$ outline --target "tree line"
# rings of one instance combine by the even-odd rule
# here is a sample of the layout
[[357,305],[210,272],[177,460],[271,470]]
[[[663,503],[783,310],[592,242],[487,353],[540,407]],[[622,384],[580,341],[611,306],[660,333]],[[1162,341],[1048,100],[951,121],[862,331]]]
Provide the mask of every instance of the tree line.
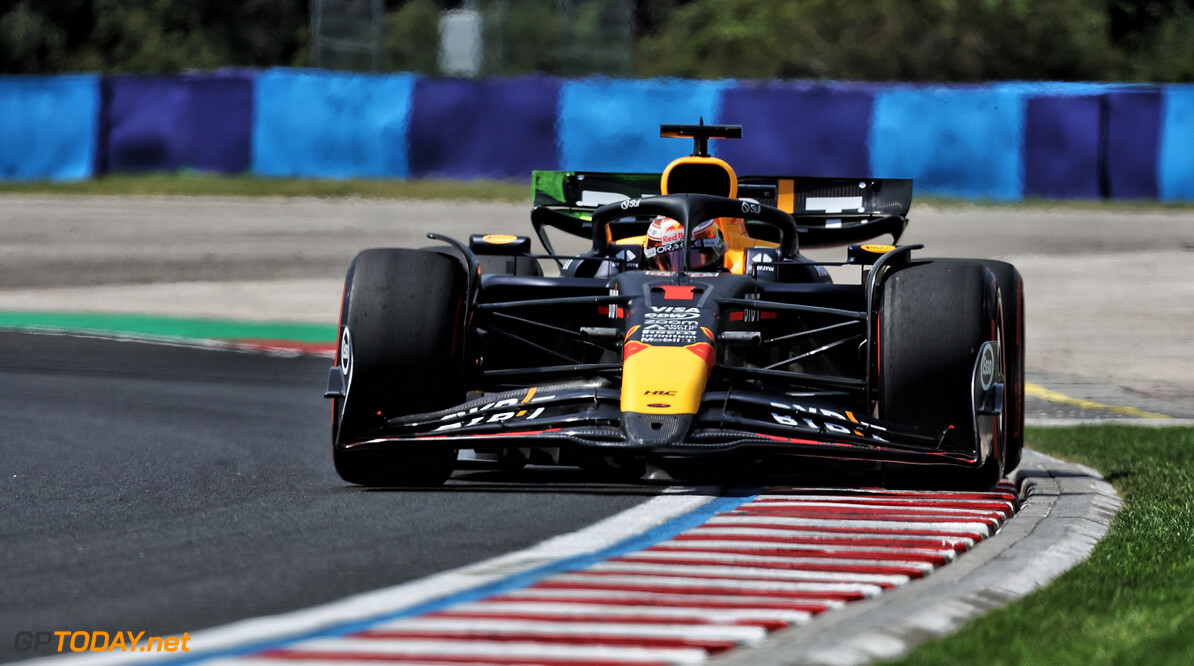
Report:
[[[814,0],[476,0],[484,25],[483,74],[512,76],[531,73],[655,77],[956,82],[1007,80],[1194,82],[1194,0]],[[65,72],[166,73],[234,67],[307,66],[313,65],[312,0],[0,0],[0,74],[49,74]],[[383,0],[381,70],[438,74],[438,28],[441,11],[460,7],[459,0]],[[631,30],[608,31],[619,11],[627,16]],[[321,0],[325,8],[354,0]],[[630,58],[601,58],[616,51]]]

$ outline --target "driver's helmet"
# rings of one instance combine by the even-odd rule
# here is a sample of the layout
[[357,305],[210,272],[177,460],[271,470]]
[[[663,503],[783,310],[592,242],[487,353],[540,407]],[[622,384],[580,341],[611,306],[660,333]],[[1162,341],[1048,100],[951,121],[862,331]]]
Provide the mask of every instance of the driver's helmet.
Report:
[[688,253],[688,270],[715,270],[720,268],[727,248],[719,226],[714,218],[697,224],[692,230],[689,241],[685,243],[683,225],[675,219],[663,216],[657,216],[652,221],[648,229],[644,255],[649,268],[668,271],[680,270],[684,265],[684,252]]

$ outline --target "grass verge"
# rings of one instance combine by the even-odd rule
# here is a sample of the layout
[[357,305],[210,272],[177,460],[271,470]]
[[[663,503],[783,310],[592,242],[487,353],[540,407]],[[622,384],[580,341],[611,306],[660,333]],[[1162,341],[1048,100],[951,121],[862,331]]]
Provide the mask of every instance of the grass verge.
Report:
[[[271,178],[247,174],[231,175],[183,171],[134,174],[113,174],[92,179],[68,182],[30,181],[0,182],[0,194],[98,195],[103,196],[263,196],[337,198],[471,200],[526,204],[530,201],[530,174],[522,181],[428,179],[424,180],[372,179],[325,179]],[[1194,210],[1194,201],[1124,200],[1071,200],[1063,201],[1034,198],[1017,201],[993,200],[966,200],[916,194],[915,204],[939,207],[970,206],[996,207],[1055,208],[1079,210]]]
[[1087,664],[1194,664],[1194,429],[1093,426],[1068,429],[1029,429],[1028,446],[1041,452],[1097,468],[1127,502],[1089,560],[1061,576],[1045,588],[973,622],[953,636],[925,645],[894,663],[906,666],[967,663],[1032,665]]
[[285,178],[270,178],[248,175],[225,176],[216,174],[181,172],[182,173],[118,174],[93,179],[70,182],[0,182],[0,194],[104,195],[111,196],[260,196],[332,198],[353,197],[377,199],[461,199],[525,204],[531,200],[529,173],[526,183],[481,180],[465,181],[441,180],[351,179],[338,180]]

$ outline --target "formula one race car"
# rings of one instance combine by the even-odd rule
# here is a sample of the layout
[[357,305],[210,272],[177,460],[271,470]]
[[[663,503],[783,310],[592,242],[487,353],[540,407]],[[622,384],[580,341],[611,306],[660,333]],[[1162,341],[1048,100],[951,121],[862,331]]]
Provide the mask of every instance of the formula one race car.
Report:
[[[434,485],[450,477],[461,449],[508,469],[531,462],[574,465],[650,478],[717,478],[720,469],[794,469],[817,458],[856,461],[883,472],[885,481],[940,487],[988,488],[1019,463],[1024,430],[1022,278],[1013,266],[999,261],[919,258],[920,245],[868,244],[882,235],[897,243],[906,226],[913,184],[909,180],[738,176],[730,165],[708,153],[709,139],[740,138],[741,126],[663,125],[661,136],[693,138],[694,154],[674,160],[662,174],[536,171],[531,223],[546,253],[533,254],[529,236],[473,235],[467,244],[430,233],[440,246],[422,249],[371,249],[358,254],[347,273],[339,326],[339,346],[325,395],[333,399],[333,452],[336,470],[348,482],[372,486]],[[555,253],[547,228],[587,239],[582,253]],[[812,261],[801,249],[846,247],[838,262]],[[831,281],[830,270],[861,276],[854,284]]]

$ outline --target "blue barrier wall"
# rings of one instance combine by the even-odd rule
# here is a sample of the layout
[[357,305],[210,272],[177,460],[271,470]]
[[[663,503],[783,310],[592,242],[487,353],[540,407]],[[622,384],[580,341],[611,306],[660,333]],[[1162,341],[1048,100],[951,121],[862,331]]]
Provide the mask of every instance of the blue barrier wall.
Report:
[[90,74],[52,77],[0,77],[0,178],[12,180],[71,180],[87,178],[92,175],[96,152],[99,109],[99,77]]
[[117,76],[104,78],[101,88],[100,134],[96,168],[98,173],[176,170],[185,168],[228,173],[245,172],[251,165],[252,105],[253,77],[245,72],[174,77]]
[[1076,95],[1072,96],[1035,96],[1027,99],[1025,110],[1024,159],[1024,196],[1064,199],[1071,198],[1099,198],[1102,190],[1100,161],[1101,99],[1099,95]]
[[417,77],[409,74],[385,75],[346,74],[311,70],[276,69],[262,73],[256,78],[254,94],[253,143],[253,171],[262,175],[340,178],[359,177],[407,178],[409,174],[407,133],[412,94]]
[[1103,157],[1107,183],[1106,197],[1119,199],[1147,199],[1157,197],[1157,161],[1160,138],[1161,106],[1161,95],[1158,89],[1120,92],[1114,90],[1104,96],[1106,130],[1106,145]]
[[1158,187],[1160,198],[1167,200],[1181,200],[1194,201],[1194,85],[1168,86],[1163,93],[1163,109],[1161,125],[1161,143],[1158,160]]
[[790,82],[525,78],[477,80],[421,77],[409,74],[375,75],[279,68],[260,72],[224,72],[173,77],[98,76],[0,77],[0,178],[65,180],[112,172],[189,169],[270,176],[525,179],[533,169],[657,172],[691,145],[658,137],[659,123],[742,123],[744,139],[712,142],[711,152],[730,161],[741,174],[909,177],[920,194],[1011,200],[1023,197],[1194,200],[1194,86],[1069,83],[1011,83],[947,86]]
[[873,90],[866,87],[801,83],[784,84],[778,83],[761,84],[745,82],[722,91],[721,115],[726,122],[743,125],[743,139],[715,142],[713,148],[716,154],[726,160],[741,174],[772,175],[797,174],[811,176],[867,175],[869,171],[868,135],[872,120]]
[[556,122],[561,79],[546,77],[532,77],[517,79],[470,80],[462,79],[420,79],[415,86],[410,118],[409,141],[410,176],[415,177],[525,179],[534,169],[555,169],[559,161]]
[[1024,132],[1024,97],[1014,90],[989,87],[922,88],[912,87],[883,90],[876,95],[870,145],[871,174],[877,176],[914,179],[917,191],[966,198],[1019,199],[1024,191],[1021,154]]
[[733,84],[729,81],[651,80],[640,81],[594,79],[566,83],[562,88],[559,115],[560,168],[569,170],[661,172],[672,158],[692,151],[690,147],[681,148],[676,139],[659,138],[659,125],[665,123],[697,123],[702,117],[707,124],[720,123],[720,105],[722,93]]

